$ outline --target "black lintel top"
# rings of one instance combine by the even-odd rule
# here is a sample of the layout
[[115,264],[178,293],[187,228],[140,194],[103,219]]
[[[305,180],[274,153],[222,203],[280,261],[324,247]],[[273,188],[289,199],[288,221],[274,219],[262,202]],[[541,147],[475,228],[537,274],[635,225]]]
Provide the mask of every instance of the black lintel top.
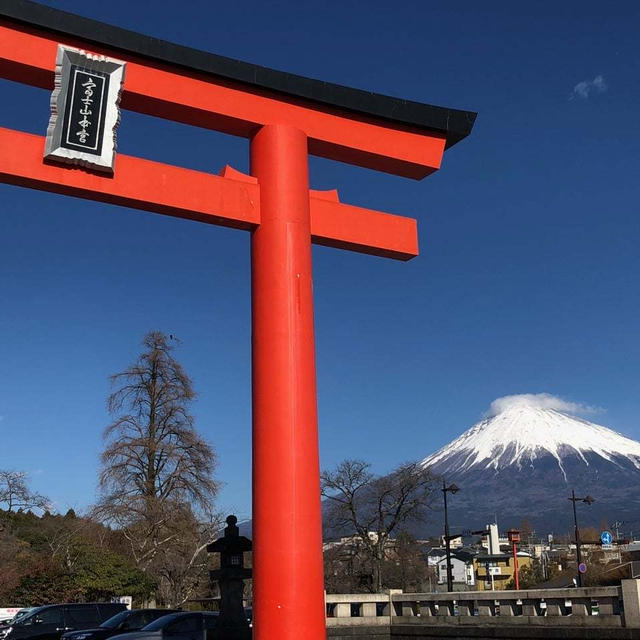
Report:
[[16,21],[101,45],[110,48],[203,73],[242,83],[251,87],[272,91],[369,116],[381,118],[392,123],[438,132],[445,135],[447,148],[465,138],[471,132],[477,113],[435,106],[374,93],[308,78],[232,59],[172,43],[45,6],[29,0],[0,0],[0,16]]

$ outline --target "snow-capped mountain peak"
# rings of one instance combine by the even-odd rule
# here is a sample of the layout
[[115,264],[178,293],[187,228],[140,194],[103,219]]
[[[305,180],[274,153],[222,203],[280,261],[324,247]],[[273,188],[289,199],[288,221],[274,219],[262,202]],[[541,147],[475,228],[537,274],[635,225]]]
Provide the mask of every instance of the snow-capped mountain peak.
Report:
[[550,455],[555,458],[566,480],[563,458],[569,455],[578,456],[586,466],[594,454],[607,461],[614,463],[622,457],[628,460],[640,470],[640,443],[630,439],[610,429],[571,415],[565,411],[580,408],[547,394],[527,394],[498,399],[492,403],[493,414],[477,423],[452,442],[423,460],[423,465],[437,469],[438,473],[451,475],[465,472],[473,468],[499,471],[503,468],[513,466],[520,468],[527,466],[535,467],[536,459]]

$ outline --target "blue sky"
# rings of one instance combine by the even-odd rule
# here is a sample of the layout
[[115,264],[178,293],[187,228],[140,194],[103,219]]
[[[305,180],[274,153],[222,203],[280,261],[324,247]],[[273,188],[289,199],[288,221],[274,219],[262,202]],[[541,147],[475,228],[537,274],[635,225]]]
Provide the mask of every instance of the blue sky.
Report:
[[[51,0],[46,4],[172,41],[270,67],[403,98],[480,112],[472,135],[446,153],[442,170],[419,183],[312,157],[310,167],[312,188],[339,188],[341,201],[418,218],[421,255],[408,264],[320,247],[313,248],[321,461],[328,468],[347,456],[365,458],[381,473],[406,460],[424,457],[477,421],[495,398],[509,394],[545,392],[604,409],[595,420],[640,440],[639,268],[640,50],[637,45],[640,9],[636,3],[389,2],[316,2],[298,1],[226,3]],[[143,334],[153,328],[173,333],[183,341],[177,353],[200,394],[194,408],[198,429],[215,447],[219,456],[218,476],[225,484],[218,505],[243,517],[250,515],[250,343],[249,236],[244,233],[0,184],[0,467],[28,470],[35,488],[50,495],[59,509],[84,508],[93,501],[110,375],[134,360]],[[124,112],[117,140],[121,152],[215,173],[225,164],[248,171],[247,141]],[[48,92],[0,80],[0,125],[44,135],[48,119]]]

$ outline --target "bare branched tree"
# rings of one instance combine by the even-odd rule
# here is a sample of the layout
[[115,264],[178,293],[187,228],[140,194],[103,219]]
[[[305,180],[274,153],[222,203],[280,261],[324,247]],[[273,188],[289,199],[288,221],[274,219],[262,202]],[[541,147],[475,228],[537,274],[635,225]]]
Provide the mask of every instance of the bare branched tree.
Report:
[[49,557],[53,560],[58,560],[65,569],[70,572],[74,570],[85,549],[86,541],[90,539],[90,534],[96,529],[99,535],[105,536],[108,530],[87,518],[78,518],[73,510],[69,510],[63,518],[45,515],[40,522],[41,535],[49,551]]
[[356,535],[359,545],[371,560],[372,580],[371,589],[379,592],[383,587],[383,566],[391,535],[407,525],[425,520],[437,490],[435,477],[417,462],[410,462],[401,465],[385,476],[376,476],[370,472],[370,464],[360,460],[344,460],[332,471],[324,471],[321,475],[322,495],[328,499],[327,520],[331,528]]
[[157,581],[159,599],[170,607],[179,607],[196,594],[206,591],[209,582],[208,559],[206,548],[220,533],[223,523],[221,515],[212,515],[207,521],[202,517],[197,518],[189,509],[185,508],[175,513],[172,524],[177,534],[175,541],[171,544],[164,546],[155,558],[150,568]]
[[114,390],[107,400],[108,409],[115,419],[104,431],[106,447],[101,457],[101,470],[99,481],[101,496],[93,515],[118,527],[129,541],[133,559],[139,568],[146,570],[163,547],[177,540],[180,528],[175,526],[174,515],[185,507],[199,514],[210,514],[217,488],[213,475],[216,462],[214,451],[195,431],[193,418],[188,408],[195,395],[191,380],[171,354],[173,347],[167,336],[160,332],[150,332],[143,340],[143,352],[135,363],[122,372],[110,377]]
[[19,471],[0,470],[0,505],[4,505],[7,511],[11,511],[38,510],[43,511],[49,508],[49,500],[44,496],[30,490],[27,483],[29,478],[27,473]]

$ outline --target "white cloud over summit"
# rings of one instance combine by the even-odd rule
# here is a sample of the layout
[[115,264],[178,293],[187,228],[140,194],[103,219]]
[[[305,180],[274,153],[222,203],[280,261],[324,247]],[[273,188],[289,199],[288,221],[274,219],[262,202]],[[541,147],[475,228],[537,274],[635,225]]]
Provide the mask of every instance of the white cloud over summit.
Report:
[[486,417],[493,417],[515,406],[525,406],[543,409],[551,409],[572,415],[591,414],[601,412],[603,409],[568,401],[548,393],[540,393],[538,394],[519,394],[506,396],[495,399],[491,404],[489,410],[485,413]]

